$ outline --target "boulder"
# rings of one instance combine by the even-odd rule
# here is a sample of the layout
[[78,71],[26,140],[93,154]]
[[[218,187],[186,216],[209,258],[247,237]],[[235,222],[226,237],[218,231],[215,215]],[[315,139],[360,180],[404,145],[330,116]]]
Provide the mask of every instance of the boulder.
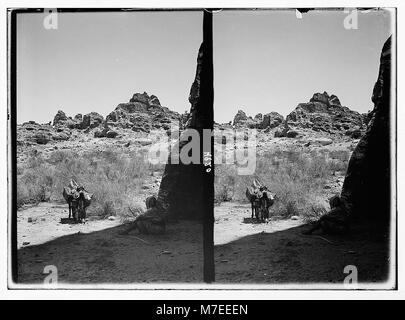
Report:
[[233,121],[233,125],[237,126],[241,126],[245,125],[248,119],[248,118],[245,112],[241,110],[238,110],[237,114],[235,116]]
[[107,130],[106,137],[109,138],[113,138],[117,137],[118,133],[116,131],[110,130],[108,132]]
[[145,138],[137,138],[139,139],[135,139],[135,142],[139,143],[140,145],[144,146],[152,144],[152,140]]
[[78,113],[80,114],[76,114],[74,118],[74,120],[78,122],[82,122],[83,121],[83,117],[82,114]]
[[298,136],[298,132],[291,129],[286,121],[284,121],[284,126],[283,128],[278,130],[274,132],[274,137],[283,137],[294,138]]
[[289,130],[288,132],[287,130],[286,137],[290,138],[294,138],[298,136],[298,132],[297,132],[293,130]]
[[70,135],[64,132],[59,132],[61,133],[56,133],[52,135],[53,140],[58,141],[64,141],[69,140],[70,136]]
[[53,126],[60,125],[64,125],[65,123],[68,119],[65,113],[61,110],[59,110],[55,116],[53,122]]
[[107,137],[107,133],[111,130],[107,127],[104,127],[104,128],[100,130],[96,130],[94,133],[94,137],[96,138],[100,138]]
[[333,143],[333,140],[328,138],[317,138],[319,139],[315,139],[315,142],[323,146],[329,145]]
[[96,112],[91,112],[83,116],[83,120],[81,124],[81,128],[84,129],[89,128],[87,127],[93,128],[97,127],[101,124],[102,124],[104,119],[103,116]]
[[276,112],[272,112],[265,114],[261,123],[260,126],[261,129],[265,129],[269,127],[272,129],[280,125],[284,120],[283,116]]
[[50,134],[42,133],[36,133],[34,136],[34,141],[38,144],[46,144],[51,140],[51,136]]

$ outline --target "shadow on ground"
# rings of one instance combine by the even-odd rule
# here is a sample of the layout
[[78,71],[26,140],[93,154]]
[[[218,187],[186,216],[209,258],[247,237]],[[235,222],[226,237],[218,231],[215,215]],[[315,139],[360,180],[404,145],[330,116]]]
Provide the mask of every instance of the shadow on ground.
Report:
[[387,233],[370,231],[370,226],[353,226],[351,233],[345,236],[335,236],[316,234],[307,236],[300,234],[309,227],[301,226],[271,233],[263,232],[246,236],[230,242],[215,247],[216,274],[216,281],[220,283],[253,283],[257,284],[288,283],[342,283],[347,274],[343,271],[346,265],[353,265],[358,268],[358,282],[379,282],[387,280],[389,261],[388,238]]
[[178,283],[193,282],[202,282],[202,267],[203,263],[202,246],[202,226],[194,222],[185,221],[169,225],[165,235],[139,235],[136,230],[125,236],[118,234],[128,227],[124,225],[89,233],[78,233],[64,236],[42,244],[24,247],[18,250],[18,283],[42,283],[46,276],[43,272],[45,266],[50,265],[56,266],[58,271],[58,279],[60,283],[75,283],[80,284],[93,283],[103,283],[124,284],[154,282],[174,282]]

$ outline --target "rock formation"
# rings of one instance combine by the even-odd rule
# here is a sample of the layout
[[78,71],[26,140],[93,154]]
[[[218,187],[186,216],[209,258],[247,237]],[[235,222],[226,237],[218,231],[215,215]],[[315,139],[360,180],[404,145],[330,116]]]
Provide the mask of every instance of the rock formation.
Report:
[[61,110],[59,110],[55,116],[53,122],[53,124],[54,126],[61,125],[65,124],[68,119],[65,113]]
[[177,144],[172,150],[163,175],[158,195],[158,206],[161,210],[163,215],[167,216],[169,220],[184,219],[201,219],[203,216],[204,201],[203,194],[203,164],[184,164],[180,159],[178,164],[170,162],[172,157],[178,157],[179,153],[182,149],[189,141],[186,137],[190,129],[195,129],[199,131],[203,128],[209,128],[210,124],[208,118],[207,111],[202,103],[200,94],[201,86],[201,77],[204,61],[204,44],[202,44],[198,53],[196,73],[195,79],[191,87],[189,98],[191,106],[190,113],[187,117],[187,122],[183,131]]
[[[99,127],[98,126],[102,124],[104,120],[103,116],[96,112],[91,112],[83,116],[81,124],[77,125],[82,129],[91,128]],[[80,119],[80,117],[77,118]]]
[[135,131],[149,132],[153,129],[158,129],[162,128],[166,130],[170,129],[170,123],[174,122],[178,122],[182,119],[179,113],[172,111],[166,107],[161,106],[159,99],[153,95],[149,96],[145,91],[143,94],[135,93],[128,103],[122,103],[117,106],[115,110],[110,113],[106,118],[109,125],[114,125],[123,128],[129,128]]
[[285,120],[283,128],[276,131],[275,130],[274,137],[281,137],[294,138],[298,136],[298,132],[295,131],[291,129],[286,121]]
[[98,138],[104,137],[115,138],[118,134],[114,128],[126,129],[138,132],[149,132],[153,129],[158,129],[169,130],[172,123],[183,128],[185,123],[191,116],[187,113],[181,115],[161,105],[159,99],[153,95],[149,96],[145,91],[143,94],[135,93],[128,103],[121,103],[105,119],[102,115],[96,112],[91,112],[87,114],[76,114],[73,118],[67,115],[60,109],[54,117],[52,124],[39,124],[34,121],[30,121],[17,126],[18,144],[31,143],[46,144],[54,140],[57,141],[68,140],[72,134],[72,130],[85,130],[84,132],[94,131],[91,134]]
[[390,180],[390,139],[391,77],[391,36],[385,43],[382,50],[378,78],[373,90],[372,99],[374,106],[371,119],[368,125],[366,132],[357,145],[350,159],[341,194],[347,212],[351,217],[363,220],[376,219],[386,221],[382,226],[387,226],[390,218],[391,195]]
[[242,127],[246,128],[265,129],[269,128],[271,129],[276,127],[280,125],[284,120],[283,116],[276,112],[272,112],[262,115],[261,113],[257,114],[254,118],[247,116],[245,112],[239,109],[233,120],[233,125],[237,128],[242,128]]
[[308,103],[300,103],[286,118],[286,120],[290,126],[307,129],[311,129],[315,131],[321,131],[333,134],[345,134],[357,139],[364,133],[366,126],[363,116],[359,113],[348,108],[349,107],[342,106],[337,96],[333,95],[329,96],[327,92],[322,93],[315,93]]
[[68,128],[55,128],[49,124],[39,124],[34,121],[30,121],[17,126],[17,145],[32,144],[46,144],[52,141],[60,141],[69,140],[71,133]]
[[269,128],[271,129],[276,127],[280,125],[284,120],[283,116],[276,112],[272,112],[265,114],[263,117],[263,119],[260,125],[260,128],[263,129]]

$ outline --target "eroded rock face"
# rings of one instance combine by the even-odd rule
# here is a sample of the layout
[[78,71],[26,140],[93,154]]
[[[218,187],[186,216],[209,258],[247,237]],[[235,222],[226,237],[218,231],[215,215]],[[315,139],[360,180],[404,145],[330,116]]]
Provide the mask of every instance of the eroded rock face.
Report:
[[241,110],[238,110],[238,111],[234,118],[233,123],[235,126],[240,125],[245,125],[248,120],[248,118],[245,112]]
[[237,128],[265,129],[269,128],[271,129],[276,127],[280,125],[284,120],[283,116],[276,112],[272,112],[262,115],[261,113],[257,114],[254,118],[247,116],[245,112],[239,109],[233,120],[233,125]]
[[61,110],[59,110],[55,116],[53,122],[53,124],[54,126],[59,125],[64,125],[68,119],[65,113]]
[[32,144],[47,144],[52,141],[62,141],[70,139],[71,134],[69,129],[65,127],[60,127],[60,122],[58,127],[54,127],[49,124],[39,124],[33,121],[29,121],[17,126],[17,145]]
[[128,128],[138,132],[142,131],[145,132],[149,132],[153,129],[169,129],[172,122],[180,122],[182,119],[179,113],[172,111],[166,107],[161,106],[159,99],[153,95],[149,96],[145,91],[143,94],[135,93],[128,103],[121,103],[106,117],[106,121],[113,125],[123,128]]
[[210,116],[208,108],[204,104],[200,95],[203,68],[206,63],[205,61],[204,44],[202,44],[199,50],[197,61],[197,66],[195,79],[191,87],[189,98],[191,105],[190,112],[187,116],[187,122],[185,126],[185,130],[181,133],[180,140],[175,148],[172,149],[171,153],[163,175],[158,194],[157,205],[163,215],[165,215],[169,220],[186,219],[198,220],[203,217],[204,200],[203,195],[203,164],[185,164],[181,161],[177,164],[171,162],[172,157],[176,158],[188,141],[186,137],[191,129],[196,129],[199,133],[204,128],[209,128],[209,120]]
[[103,116],[96,112],[92,112],[83,116],[83,120],[80,127],[82,128],[80,129],[85,129],[89,127],[92,128],[98,127],[101,123],[102,124],[104,119]]
[[391,94],[390,90],[391,84],[391,36],[384,44],[380,60],[380,65],[378,78],[373,90],[372,99],[374,106],[371,119],[368,124],[366,132],[357,145],[351,156],[341,193],[341,197],[348,215],[354,218],[364,219],[376,219],[385,221],[385,226],[389,225],[391,199],[390,176],[390,112]]
[[[361,114],[346,107],[342,106],[337,96],[333,95],[329,96],[327,92],[315,93],[308,103],[301,103],[285,118],[290,126],[309,129],[316,131],[321,131],[333,134],[345,134],[351,137],[351,131],[355,130],[359,130],[361,134],[360,135],[364,134],[366,126],[364,118]],[[356,133],[354,138],[358,137],[358,133]],[[349,134],[348,130],[351,130]]]
[[280,126],[279,125],[284,121],[284,117],[278,113],[276,112],[271,112],[264,115],[261,124],[259,125],[261,129],[271,128],[270,129]]
[[290,128],[287,122],[284,122],[283,128],[279,129],[274,133],[274,137],[278,138],[281,137],[294,138],[298,136],[298,132],[295,131]]

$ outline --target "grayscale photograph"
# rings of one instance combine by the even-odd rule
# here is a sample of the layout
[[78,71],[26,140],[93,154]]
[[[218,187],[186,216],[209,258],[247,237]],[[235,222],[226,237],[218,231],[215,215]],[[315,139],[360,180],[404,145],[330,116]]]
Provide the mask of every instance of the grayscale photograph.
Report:
[[148,9],[8,9],[10,39],[8,47],[9,71],[9,187],[11,200],[9,208],[10,288],[180,288],[189,285],[197,289],[207,284],[217,289],[395,289],[397,285],[396,200],[396,8],[369,8]]

